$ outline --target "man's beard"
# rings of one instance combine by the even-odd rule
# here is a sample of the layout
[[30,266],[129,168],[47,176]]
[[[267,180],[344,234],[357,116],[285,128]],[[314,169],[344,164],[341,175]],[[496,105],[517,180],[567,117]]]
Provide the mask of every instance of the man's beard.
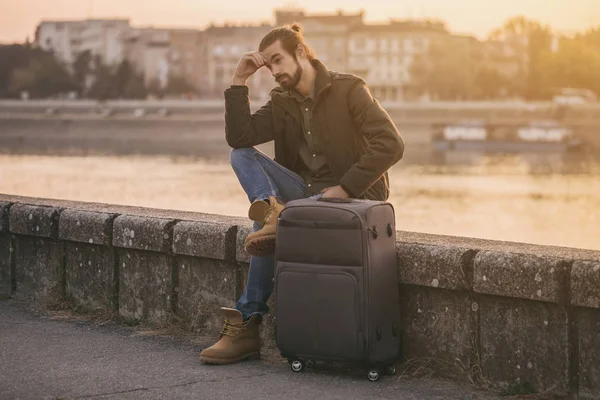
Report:
[[[295,73],[293,77],[286,73],[280,75],[277,79],[278,83],[283,89],[288,90],[294,89],[299,83],[302,76],[303,70],[297,59],[295,59],[297,68]],[[282,77],[286,78],[285,82],[278,82]]]

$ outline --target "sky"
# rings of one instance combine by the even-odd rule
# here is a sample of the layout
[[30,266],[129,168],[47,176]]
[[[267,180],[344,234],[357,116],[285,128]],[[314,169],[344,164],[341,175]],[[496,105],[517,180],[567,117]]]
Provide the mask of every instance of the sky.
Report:
[[33,41],[36,25],[42,20],[101,18],[128,18],[134,26],[148,26],[202,28],[211,23],[221,24],[227,22],[244,23],[273,22],[273,9],[291,5],[300,5],[309,13],[331,13],[341,9],[347,12],[356,12],[364,8],[366,22],[384,22],[391,18],[437,18],[446,21],[451,31],[463,34],[472,34],[482,39],[493,29],[502,25],[505,20],[514,15],[524,15],[566,33],[583,30],[591,26],[600,25],[600,0],[369,0],[303,0],[292,4],[287,0],[126,0],[0,0],[0,43],[22,42],[28,37]]

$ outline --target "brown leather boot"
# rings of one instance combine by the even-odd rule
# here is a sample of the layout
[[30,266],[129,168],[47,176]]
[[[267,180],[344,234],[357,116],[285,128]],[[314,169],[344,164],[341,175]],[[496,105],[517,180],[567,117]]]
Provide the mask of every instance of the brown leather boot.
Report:
[[225,322],[218,342],[202,351],[200,357],[201,362],[208,364],[233,364],[248,359],[255,359],[260,358],[260,350],[261,344],[259,333],[260,315],[253,315],[248,321],[244,322],[242,315],[238,310],[229,308],[221,308],[225,318]]
[[249,219],[263,223],[262,228],[248,235],[245,241],[245,249],[250,255],[257,256],[263,256],[274,253],[275,249],[276,230],[278,217],[284,207],[284,204],[279,203],[275,196],[269,196],[270,205],[263,201],[255,201],[251,206],[249,210]]

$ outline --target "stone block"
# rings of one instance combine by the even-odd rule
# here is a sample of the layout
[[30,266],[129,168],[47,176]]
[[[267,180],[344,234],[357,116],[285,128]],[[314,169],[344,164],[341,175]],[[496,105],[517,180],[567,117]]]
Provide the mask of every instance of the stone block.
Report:
[[108,246],[112,245],[112,222],[117,214],[102,213],[67,209],[61,213],[59,221],[59,238],[65,240],[84,243],[103,245]]
[[11,257],[11,236],[6,233],[0,232],[0,298],[10,296],[12,292],[12,280]]
[[472,281],[472,262],[475,252],[471,250],[457,247],[428,245],[412,243],[397,243],[397,253],[400,283],[458,290],[470,290]]
[[65,243],[66,294],[78,304],[89,310],[113,310],[116,303],[115,272],[113,250],[107,247],[78,243]]
[[12,204],[13,203],[1,202],[0,203],[0,235],[4,233],[5,234],[9,232],[9,210]]
[[235,248],[237,227],[226,223],[217,223],[201,222],[183,221],[176,224],[173,229],[173,252],[177,254],[208,258],[219,260],[235,261]]
[[64,293],[64,272],[62,268],[62,244],[51,240],[22,236],[17,236],[15,250],[15,265],[16,291],[12,296],[19,300],[31,300],[43,305],[48,305],[61,299]]
[[14,204],[10,207],[9,214],[9,226],[12,233],[30,236],[34,236],[57,239],[58,237],[59,215],[63,209],[52,207],[21,204]]
[[142,319],[160,323],[165,322],[170,315],[172,310],[171,306],[173,291],[172,257],[166,254],[118,249],[117,251],[119,275],[119,313],[126,318]]
[[594,308],[600,308],[600,262],[584,261],[577,261],[573,263],[571,271],[571,304],[579,306]]
[[600,341],[598,340],[600,332],[600,310],[594,309],[582,309],[577,310],[575,318],[578,335],[579,371],[579,398],[584,399],[600,399]]
[[244,263],[249,263],[251,257],[244,249],[244,242],[246,238],[253,230],[252,223],[249,223],[245,225],[238,225],[237,233],[236,238],[236,261]]
[[474,273],[473,290],[479,293],[550,302],[560,304],[566,300],[568,264],[564,260],[534,255],[513,253],[505,253],[490,251],[482,251],[476,255],[474,263]]
[[562,307],[548,303],[479,295],[481,355],[483,374],[500,388],[512,392],[519,388],[526,388],[535,392],[566,393],[568,389],[568,373],[569,359],[567,314]]
[[169,219],[154,218],[125,215],[121,215],[114,220],[113,227],[113,245],[118,247],[159,252],[170,252],[172,243],[172,227],[176,221]]
[[[475,333],[473,329],[473,314],[472,305],[466,293],[448,290],[442,290],[410,285],[401,285],[401,312],[403,347],[403,354],[408,359],[413,359],[426,357],[445,361],[439,366],[452,366],[456,364],[458,358],[466,367],[472,355]],[[448,373],[452,374],[454,368],[448,368]]]
[[9,228],[9,216],[8,214],[11,203],[4,202],[0,202],[0,298],[10,296],[12,291],[11,289],[12,285],[11,256],[11,242]]
[[178,314],[185,320],[189,322],[194,330],[204,335],[218,335],[223,325],[223,318],[220,311],[220,307],[234,307],[237,300],[236,295],[236,288],[239,284],[241,272],[239,267],[232,262],[225,262],[202,258],[178,256],[176,260],[178,271]]

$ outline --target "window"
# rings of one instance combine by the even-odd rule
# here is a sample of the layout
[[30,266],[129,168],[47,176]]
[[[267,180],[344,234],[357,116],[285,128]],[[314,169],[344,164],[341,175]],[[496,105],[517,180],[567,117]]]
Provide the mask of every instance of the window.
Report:
[[353,40],[353,44],[354,48],[361,50],[365,48],[367,43],[365,38],[361,38],[356,38]]
[[388,47],[388,40],[386,39],[380,39],[380,41],[379,46],[380,50],[387,51]]

